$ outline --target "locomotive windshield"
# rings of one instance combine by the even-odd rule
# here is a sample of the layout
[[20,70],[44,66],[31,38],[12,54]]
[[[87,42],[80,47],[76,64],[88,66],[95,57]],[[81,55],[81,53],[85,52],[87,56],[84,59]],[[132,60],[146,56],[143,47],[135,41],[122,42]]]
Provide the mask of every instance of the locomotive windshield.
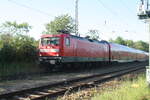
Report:
[[59,37],[45,37],[47,38],[43,38],[41,39],[41,43],[43,46],[50,45],[59,45]]

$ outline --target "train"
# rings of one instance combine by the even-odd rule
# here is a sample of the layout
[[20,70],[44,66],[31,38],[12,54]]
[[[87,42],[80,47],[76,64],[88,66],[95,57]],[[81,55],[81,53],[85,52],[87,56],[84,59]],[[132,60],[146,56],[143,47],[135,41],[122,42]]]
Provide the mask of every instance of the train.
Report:
[[144,61],[148,60],[148,53],[144,51],[140,50],[139,50],[122,45],[105,41],[103,39],[102,41],[94,40],[88,38],[82,37],[77,36],[66,33],[59,33],[61,34],[52,35],[46,34],[41,36],[41,38],[39,44],[39,62],[45,64],[43,63],[47,63],[51,65],[55,65],[73,63],[95,63],[93,62],[99,63],[108,62],[108,63],[112,62],[116,62],[121,63],[125,62]]

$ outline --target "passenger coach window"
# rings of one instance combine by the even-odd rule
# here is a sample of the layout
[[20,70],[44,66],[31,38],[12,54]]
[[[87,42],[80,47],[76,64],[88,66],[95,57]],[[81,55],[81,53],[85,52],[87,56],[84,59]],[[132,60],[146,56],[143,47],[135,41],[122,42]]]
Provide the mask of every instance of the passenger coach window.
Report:
[[68,38],[66,38],[65,41],[66,46],[70,46],[70,39]]

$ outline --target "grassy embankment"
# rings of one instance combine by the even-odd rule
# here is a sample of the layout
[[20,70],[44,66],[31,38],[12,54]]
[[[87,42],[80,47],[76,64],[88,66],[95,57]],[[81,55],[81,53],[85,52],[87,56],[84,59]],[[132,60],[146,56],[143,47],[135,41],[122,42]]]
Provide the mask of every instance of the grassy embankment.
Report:
[[16,75],[16,77],[19,77],[19,75],[28,75],[28,74],[40,72],[41,69],[37,66],[39,65],[34,62],[29,62],[31,63],[25,62],[16,62],[18,63],[14,62],[12,63],[0,63],[0,81],[2,78],[14,76],[13,79]]
[[121,87],[113,89],[109,89],[100,94],[99,94],[91,99],[94,100],[150,100],[150,89],[145,81],[146,81],[145,78],[144,74],[143,76],[138,77],[138,78],[131,82],[132,81],[127,81],[122,84]]
[[[62,97],[58,97],[58,100],[150,100],[150,87],[149,89],[145,79],[145,75],[135,75],[133,74],[125,76],[124,77],[118,80],[114,80],[101,85],[98,87],[93,88],[84,90],[78,90],[80,91],[76,93],[66,94]],[[48,100],[50,99],[45,99]]]

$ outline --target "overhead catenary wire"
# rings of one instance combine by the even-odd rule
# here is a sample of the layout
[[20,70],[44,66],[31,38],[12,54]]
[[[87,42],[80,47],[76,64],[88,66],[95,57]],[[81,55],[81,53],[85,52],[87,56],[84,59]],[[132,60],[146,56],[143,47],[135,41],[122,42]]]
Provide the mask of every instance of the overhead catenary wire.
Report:
[[48,13],[38,9],[30,7],[30,6],[23,4],[17,2],[13,0],[8,0],[8,1],[17,5],[21,7],[23,7],[37,12],[47,16],[50,17],[56,17]]
[[107,10],[109,13],[115,17],[117,16],[118,18],[119,21],[122,22],[122,18],[121,20],[120,17],[118,17],[119,16],[118,13],[113,10],[108,6],[101,1],[102,0],[97,0],[102,7],[103,5],[103,8]]
[[126,4],[123,0],[119,0],[124,7],[125,8],[129,8],[127,10],[131,13],[133,13],[133,9],[132,11],[128,5],[126,5]]
[[100,4],[112,14],[115,15],[117,15],[117,13],[107,6],[100,0],[98,0],[99,4]]
[[[104,9],[105,9],[112,15],[114,15],[112,16],[119,18],[117,20],[122,23],[124,21],[121,19],[127,20],[125,21],[128,22],[128,20],[124,18],[119,17],[119,14],[115,11],[113,10],[108,6],[101,1],[103,0],[97,0],[99,3],[100,4],[102,5]],[[128,26],[128,24],[126,23],[125,24]]]
[[[97,4],[101,4],[99,5],[103,6],[103,8],[107,10],[109,13],[115,17],[116,17],[117,14],[118,16],[117,12],[116,12],[109,7],[100,0],[96,0],[100,3]],[[118,19],[121,23],[123,21],[118,18]],[[110,27],[107,26],[107,27],[110,31],[111,30]],[[106,25],[106,19],[105,21],[105,25]],[[103,24],[103,26],[104,26],[104,25]],[[113,30],[112,29],[112,31],[113,31]],[[106,27],[106,26],[105,26],[105,27]]]
[[[52,15],[39,9],[31,7],[27,5],[20,3],[19,3],[14,0],[8,0],[8,1],[17,5],[21,7],[23,7],[34,11],[42,14],[49,17],[56,17]],[[113,10],[108,6],[103,3],[102,0],[98,0],[99,4],[101,4],[106,10],[107,8],[107,12],[108,10],[112,15],[116,17],[117,14],[118,16],[117,12],[116,12]],[[119,22],[122,22],[122,19],[118,19],[120,18],[117,19],[121,21]]]
[[122,18],[121,20],[120,17],[118,17],[119,15],[116,11],[112,10],[110,7],[105,4],[100,0],[98,0],[99,4],[101,4],[103,7],[105,9],[111,14],[115,17],[117,17],[119,18],[117,19],[121,22],[122,22]]

